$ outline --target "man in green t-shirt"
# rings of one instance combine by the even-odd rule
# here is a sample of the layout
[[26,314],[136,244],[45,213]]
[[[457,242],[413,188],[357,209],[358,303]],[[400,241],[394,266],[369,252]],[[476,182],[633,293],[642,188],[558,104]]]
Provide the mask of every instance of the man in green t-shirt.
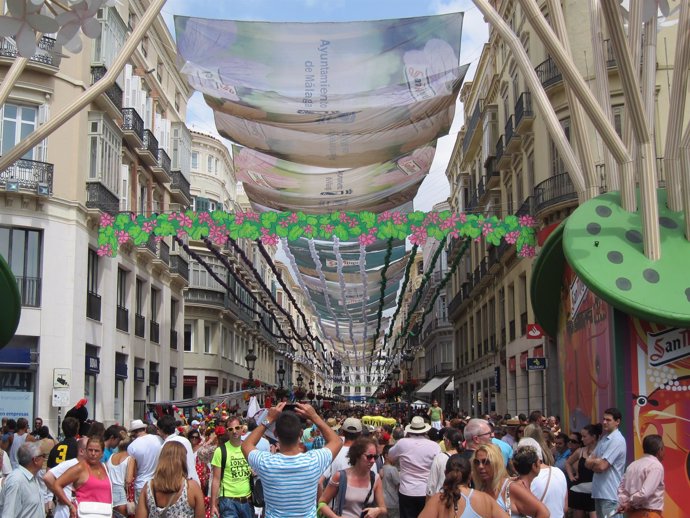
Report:
[[443,418],[443,414],[442,409],[438,405],[438,401],[434,399],[432,405],[428,410],[427,414],[430,418],[431,424],[433,428],[440,430],[442,427]]
[[[251,470],[241,450],[242,426],[238,418],[233,416],[229,418],[226,424],[227,428],[228,440],[215,450],[211,463],[213,470],[213,478],[211,494],[211,517],[230,518],[253,518],[254,514],[253,507],[250,503],[251,492],[250,487],[250,480]],[[223,470],[222,453],[221,448],[225,448],[226,452],[225,466]]]

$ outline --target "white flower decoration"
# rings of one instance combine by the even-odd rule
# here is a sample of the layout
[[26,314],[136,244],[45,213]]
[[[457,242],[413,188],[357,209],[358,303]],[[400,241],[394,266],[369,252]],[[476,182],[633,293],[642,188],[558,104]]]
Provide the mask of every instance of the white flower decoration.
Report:
[[57,35],[57,42],[73,53],[79,53],[82,49],[82,43],[79,34],[80,29],[89,38],[95,38],[101,33],[101,24],[94,18],[100,8],[103,7],[107,0],[81,0],[71,6],[71,10],[60,13],[56,19],[60,29]]
[[36,53],[36,45],[37,33],[52,33],[58,31],[58,24],[54,19],[39,13],[43,4],[42,0],[38,5],[33,1],[19,0],[7,0],[7,4],[9,15],[0,16],[0,36],[9,37],[14,38],[17,46],[18,55],[25,58],[30,58]]

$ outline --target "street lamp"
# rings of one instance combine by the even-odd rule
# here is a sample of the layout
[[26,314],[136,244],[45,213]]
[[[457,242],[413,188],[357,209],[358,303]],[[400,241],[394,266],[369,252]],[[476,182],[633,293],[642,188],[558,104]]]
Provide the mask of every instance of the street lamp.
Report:
[[255,368],[255,364],[257,359],[257,357],[254,352],[254,349],[250,349],[245,357],[247,363],[247,367],[249,372],[249,380],[252,381],[253,379],[253,372]]
[[300,372],[296,380],[298,388],[302,389],[304,379],[301,373]]
[[321,391],[322,387],[320,383],[318,385],[317,383],[316,390],[317,388],[317,393],[321,393]]
[[286,372],[283,366],[281,365],[277,372],[278,376],[279,384],[280,388],[283,388],[285,376]]
[[405,363],[406,369],[408,373],[408,377],[410,376],[412,368],[413,360],[414,362],[415,356],[410,352],[412,351],[404,351],[402,357],[402,359]]
[[396,384],[397,384],[399,380],[400,372],[401,372],[398,366],[396,365],[393,369],[392,371],[393,375],[393,379]]

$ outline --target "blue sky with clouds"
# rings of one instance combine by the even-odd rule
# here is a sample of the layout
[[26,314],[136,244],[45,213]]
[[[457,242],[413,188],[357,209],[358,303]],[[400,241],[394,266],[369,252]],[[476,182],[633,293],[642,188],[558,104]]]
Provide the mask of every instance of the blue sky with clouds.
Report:
[[[483,45],[488,40],[488,29],[480,13],[470,0],[167,0],[162,13],[174,36],[173,19],[174,15],[226,19],[268,21],[350,21],[410,17],[464,11],[463,36],[460,62],[477,64]],[[433,204],[445,200],[449,193],[449,188],[445,173],[457,132],[462,125],[462,107],[458,102],[455,119],[450,135],[440,139],[435,159],[430,174],[424,182],[415,200],[415,209],[430,210]],[[216,134],[212,113],[199,94],[194,94],[188,106],[187,121],[190,127]],[[471,79],[475,67],[471,66],[467,77]]]

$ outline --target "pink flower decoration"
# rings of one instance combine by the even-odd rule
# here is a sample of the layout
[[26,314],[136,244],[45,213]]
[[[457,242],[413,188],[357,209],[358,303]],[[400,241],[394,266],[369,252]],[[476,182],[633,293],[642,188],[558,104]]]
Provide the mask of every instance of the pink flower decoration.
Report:
[[279,223],[280,226],[284,228],[287,228],[289,224],[289,221],[287,220],[281,220]]
[[412,234],[410,237],[410,242],[414,245],[418,245],[420,246],[425,244],[428,236],[426,229],[422,226],[416,227],[418,226],[411,225]]
[[532,257],[534,256],[536,252],[535,247],[529,246],[530,245],[525,245],[522,249],[518,251],[518,255],[521,257]]
[[333,232],[335,227],[332,225],[328,224],[326,225],[322,225],[322,230],[327,234],[329,234]]
[[142,226],[142,230],[147,233],[150,234],[154,229],[156,225],[153,221],[145,221]]
[[507,233],[504,237],[505,242],[509,244],[515,244],[520,234],[518,231],[514,231]]
[[212,223],[213,219],[212,221],[211,215],[207,212],[200,212],[202,213],[198,213],[198,221],[201,223]]
[[407,216],[403,213],[397,211],[392,213],[392,217],[393,221],[394,224],[399,225],[403,224],[407,222]]
[[97,251],[97,255],[102,257],[103,256],[108,256],[112,255],[112,248],[110,244],[104,244],[99,247]]
[[258,222],[259,221],[259,217],[258,213],[250,211],[246,211],[245,214],[246,219],[251,220]]
[[438,213],[434,212],[429,212],[431,213],[428,213],[424,220],[424,225],[430,225],[428,224],[434,223],[438,224],[439,220],[439,216]]
[[519,217],[519,221],[520,225],[527,227],[531,227],[535,226],[536,222],[534,218],[530,215],[524,215]]
[[371,245],[375,243],[376,239],[375,235],[369,234],[361,234],[358,239],[360,245],[365,246],[365,247]]
[[107,213],[103,213],[101,216],[100,221],[100,226],[105,227],[112,225],[114,223],[115,219],[113,216]]
[[266,232],[261,236],[261,240],[264,245],[276,245],[279,243],[279,239],[277,235],[275,234],[270,233]]
[[187,231],[182,228],[179,228],[177,231],[177,237],[181,239],[185,238],[187,235]]
[[187,227],[191,228],[192,226],[192,222],[191,218],[184,214],[180,214],[178,218],[181,227]]
[[440,220],[439,227],[442,231],[448,229],[455,227],[460,220],[459,216],[455,213],[451,213],[449,217],[444,220]]
[[219,226],[214,225],[210,225],[209,230],[209,238],[217,245],[222,245],[226,243],[228,239],[227,235],[224,228]]
[[386,211],[380,214],[379,213],[377,220],[379,223],[387,221],[391,219],[392,218],[392,214],[390,211]]
[[312,226],[311,225],[307,225],[304,230],[304,233],[307,234],[313,234],[314,231]]
[[291,213],[288,217],[287,219],[289,223],[298,223],[299,219],[297,214],[295,213]]
[[115,235],[117,239],[118,244],[122,244],[127,242],[130,238],[130,236],[127,231],[123,230],[115,230]]
[[154,238],[155,242],[158,243],[159,243],[164,240],[164,237],[159,235],[156,235]]
[[239,212],[235,213],[235,224],[238,225],[242,225],[244,221],[244,213],[242,212]]

